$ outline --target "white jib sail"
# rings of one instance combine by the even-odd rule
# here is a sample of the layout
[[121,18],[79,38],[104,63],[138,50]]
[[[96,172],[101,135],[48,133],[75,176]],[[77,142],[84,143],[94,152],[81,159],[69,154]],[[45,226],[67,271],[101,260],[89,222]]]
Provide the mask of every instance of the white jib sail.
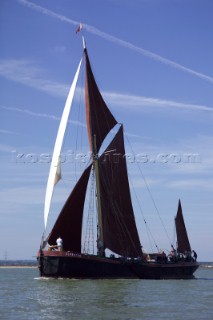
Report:
[[56,184],[61,178],[61,170],[60,155],[64,136],[71,108],[74,95],[77,82],[79,74],[82,61],[82,59],[81,59],[79,64],[70,89],[65,105],[61,119],[54,148],[51,164],[50,169],[49,176],[47,184],[45,200],[44,211],[44,221],[45,229],[46,229],[49,211],[50,209],[51,201],[54,187]]

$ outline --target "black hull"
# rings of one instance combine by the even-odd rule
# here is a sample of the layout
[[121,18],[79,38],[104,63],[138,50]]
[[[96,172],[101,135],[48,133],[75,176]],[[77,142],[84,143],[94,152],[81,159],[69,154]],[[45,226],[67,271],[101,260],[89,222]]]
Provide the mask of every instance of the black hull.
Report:
[[47,255],[45,252],[38,256],[40,275],[42,277],[65,278],[90,279],[108,279],[113,278],[118,279],[120,278],[125,279],[191,279],[195,277],[193,275],[199,266],[196,262],[192,261],[191,262],[179,261],[174,263],[170,262],[151,262],[131,261],[129,260],[125,261],[120,259],[100,258],[95,256],[78,254],[60,253],[55,254],[47,252]]

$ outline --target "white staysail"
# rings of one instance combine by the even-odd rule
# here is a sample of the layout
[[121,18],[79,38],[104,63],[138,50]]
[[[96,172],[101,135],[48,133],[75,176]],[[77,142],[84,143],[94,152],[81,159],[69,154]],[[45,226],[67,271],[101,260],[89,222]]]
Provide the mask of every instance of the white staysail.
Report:
[[70,89],[66,102],[61,119],[54,148],[51,165],[50,168],[49,176],[47,184],[45,200],[44,211],[44,220],[45,230],[47,224],[48,216],[50,208],[53,191],[54,187],[56,184],[61,178],[61,168],[60,155],[63,141],[65,132],[67,125],[68,119],[70,112],[74,95],[77,82],[79,74],[82,61],[82,59],[81,59],[79,64]]

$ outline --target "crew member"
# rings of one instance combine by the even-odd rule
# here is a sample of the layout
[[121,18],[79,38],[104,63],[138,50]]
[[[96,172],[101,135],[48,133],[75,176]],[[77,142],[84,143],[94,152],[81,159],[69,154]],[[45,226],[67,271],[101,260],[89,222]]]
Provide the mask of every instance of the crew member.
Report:
[[194,260],[196,261],[197,259],[197,254],[193,249],[192,251]]
[[63,251],[63,241],[60,237],[56,240],[57,246],[59,251]]

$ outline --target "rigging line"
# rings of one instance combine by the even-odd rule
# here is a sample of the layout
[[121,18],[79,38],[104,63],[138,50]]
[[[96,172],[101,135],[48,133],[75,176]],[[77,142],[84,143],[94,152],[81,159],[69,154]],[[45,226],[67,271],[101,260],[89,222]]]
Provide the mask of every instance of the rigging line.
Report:
[[[119,214],[118,219],[119,217],[121,221],[120,224],[124,234],[127,233],[128,233],[129,238],[130,238],[132,243],[134,243],[133,238],[132,240],[131,234],[128,227],[124,222],[122,213],[119,209],[118,203],[117,203],[115,199],[114,207],[115,205],[115,209]],[[119,186],[119,195],[123,194],[122,193],[122,190],[120,190],[120,183]],[[131,199],[131,192],[130,194],[130,201]],[[138,235],[139,240],[140,242],[139,233]],[[134,213],[133,209],[132,207],[133,215]],[[136,226],[137,234],[138,232],[137,228]],[[137,250],[137,248],[135,245],[135,249]],[[132,201],[131,204],[132,206]],[[129,191],[130,193],[130,190]],[[135,220],[135,217],[134,218]],[[136,225],[136,222],[135,223]]]
[[[147,234],[150,245],[152,253],[154,253],[153,247],[152,246],[152,242],[151,242],[149,230],[147,230]],[[157,247],[158,253],[159,251],[159,250],[157,246],[158,245],[154,245]]]
[[[143,179],[147,189],[150,197],[153,203],[155,209],[157,213],[163,227],[166,235],[168,239],[170,244],[172,244],[171,240],[164,224],[162,219],[160,215],[160,213],[158,209],[154,199],[152,195],[151,191],[146,181],[145,177],[142,172],[141,168],[138,162],[136,161],[138,168]],[[126,134],[126,138],[128,142],[132,152],[135,158],[135,155],[133,149],[129,140]]]
[[92,247],[92,253],[95,254],[95,248],[94,237],[95,233],[94,228],[95,212],[95,196],[94,198],[95,190],[95,179],[94,172],[92,172],[92,180],[91,178],[92,192],[91,201],[92,205],[91,212],[91,219],[90,234],[91,240],[90,240]]
[[[98,241],[98,204],[97,193],[96,178],[94,182],[95,185],[94,190],[95,199],[95,203],[96,211],[95,209],[96,213],[95,218],[96,218],[95,225],[97,226],[96,231],[96,238]],[[94,168],[94,164],[93,166],[93,170],[95,170]],[[95,177],[95,172],[94,175]],[[97,245],[96,246],[97,248]]]
[[[66,181],[70,182],[74,182],[74,187],[76,183],[75,179],[71,178],[72,179],[65,179],[62,175],[61,179],[68,192],[72,192],[70,190],[74,189],[73,188],[69,188],[71,187],[66,183]],[[86,168],[88,167],[90,163],[90,159],[89,159],[86,164],[84,169],[83,170],[84,172],[85,168]]]
[[46,229],[44,229],[41,240],[40,245],[40,250],[44,249],[45,248],[47,239],[45,239],[45,233]]
[[61,179],[64,185],[68,192],[70,192],[71,189],[66,182],[67,181],[73,181],[73,179],[68,180],[70,179],[64,179],[62,176]]
[[150,229],[147,222],[147,219],[146,219],[141,206],[136,192],[134,186],[130,177],[129,178],[130,181],[135,197],[139,207],[139,209],[142,215],[146,229],[148,238],[149,238],[149,241],[152,248],[151,240],[150,242],[150,235],[152,239],[152,240],[155,245],[155,246],[159,252],[159,249]]
[[85,253],[90,253],[92,248],[92,254],[94,254],[94,211],[94,192],[95,192],[94,188],[95,184],[94,178],[94,174],[93,170],[91,174],[90,185],[89,204],[89,206],[87,214],[87,218],[85,234],[84,240],[83,251]]
[[[137,204],[138,202],[139,209],[141,212],[145,225],[147,233],[147,237],[148,236],[151,247],[152,249],[152,245],[150,239],[150,235],[152,239],[152,240],[155,245],[155,246],[159,252],[159,249],[153,235],[152,234],[152,233],[149,227],[146,219],[141,206],[136,192],[134,186],[130,177],[129,178],[130,182],[135,196],[136,198]],[[152,250],[153,252],[153,249]]]
[[95,244],[94,239],[95,233],[94,228],[95,212],[95,175],[93,171],[92,173],[92,200],[91,198],[92,206],[92,213],[91,218],[92,218],[90,231],[92,239],[91,241],[92,245],[92,253],[95,254]]

